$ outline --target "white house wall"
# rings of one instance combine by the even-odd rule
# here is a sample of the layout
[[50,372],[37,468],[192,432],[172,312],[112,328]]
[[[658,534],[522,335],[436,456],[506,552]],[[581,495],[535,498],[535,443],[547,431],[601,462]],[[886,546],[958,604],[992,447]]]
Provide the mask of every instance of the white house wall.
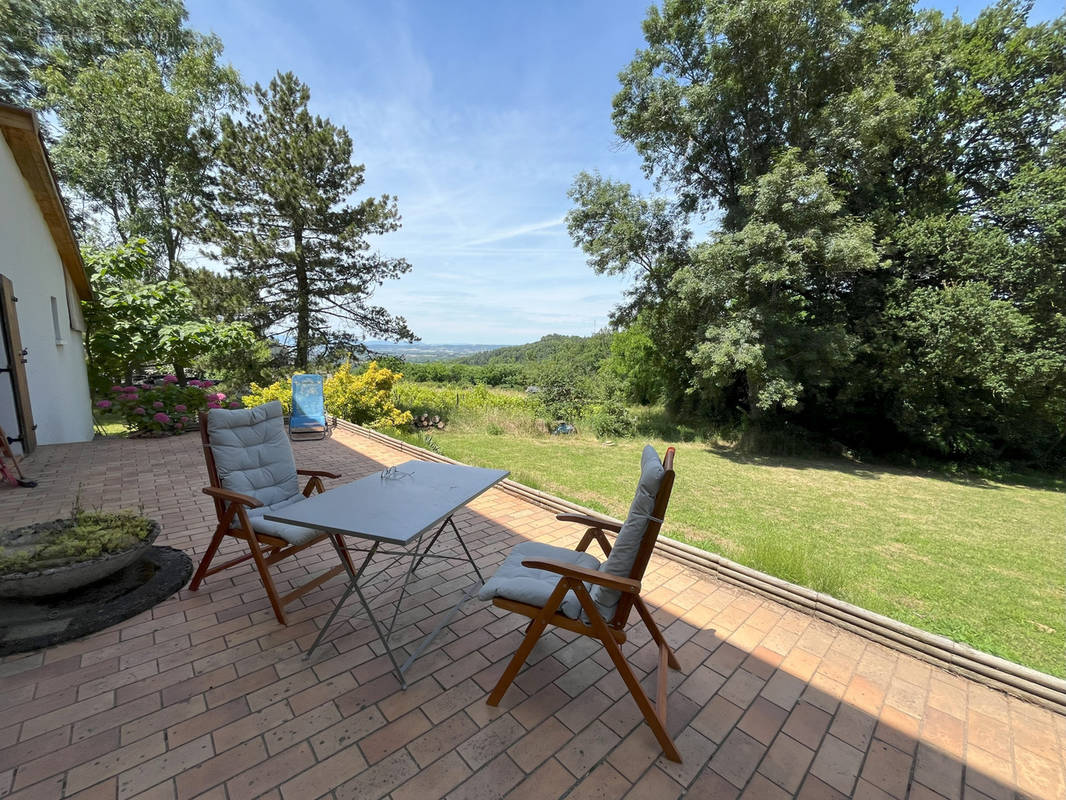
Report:
[[[89,440],[93,435],[91,409],[82,333],[71,328],[71,321],[81,322],[80,308],[71,309],[69,304],[75,296],[52,238],[28,185],[22,175],[5,140],[0,136],[0,272],[12,282],[22,346],[28,350],[26,369],[32,411],[38,444],[47,444]],[[0,378],[0,425],[12,436],[17,428],[11,381],[5,372]],[[60,337],[57,342],[51,298],[55,298]],[[7,368],[8,354],[0,352],[0,359]]]

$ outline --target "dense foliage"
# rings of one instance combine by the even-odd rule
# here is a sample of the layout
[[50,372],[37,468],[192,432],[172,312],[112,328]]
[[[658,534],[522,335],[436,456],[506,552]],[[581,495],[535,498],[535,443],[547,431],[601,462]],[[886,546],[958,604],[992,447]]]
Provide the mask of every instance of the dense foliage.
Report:
[[[618,135],[636,148],[664,197],[636,197],[627,185],[584,173],[573,184],[569,230],[597,272],[635,274],[633,289],[615,319],[623,327],[638,320],[657,358],[618,352],[619,361],[654,366],[672,407],[764,430],[796,425],[854,445],[883,450],[909,448],[966,460],[1062,461],[1066,415],[1066,18],[1029,26],[1027,4],[1004,0],[969,23],[893,0],[841,4],[831,0],[670,0],[650,10],[643,27],[648,44],[623,71],[612,114]],[[718,227],[697,241],[692,224],[710,216]]]
[[180,377],[201,357],[253,347],[255,336],[245,323],[216,323],[197,317],[189,289],[181,282],[151,280],[153,259],[141,240],[120,247],[100,250],[86,249],[83,255],[94,297],[82,304],[87,327],[85,340],[91,385],[98,392],[114,384],[132,383],[135,374],[150,368],[174,366]]
[[610,333],[602,332],[591,337],[567,336],[556,334],[547,335],[536,341],[528,344],[502,347],[473,354],[460,359],[460,363],[480,365],[500,366],[514,364],[526,364],[544,362],[567,362],[573,364],[576,369],[583,371],[594,371],[609,348]]

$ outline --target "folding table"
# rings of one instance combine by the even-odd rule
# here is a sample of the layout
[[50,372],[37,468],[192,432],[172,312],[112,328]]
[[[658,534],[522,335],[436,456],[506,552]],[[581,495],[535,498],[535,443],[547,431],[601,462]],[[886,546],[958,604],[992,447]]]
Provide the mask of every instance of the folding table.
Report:
[[[357,596],[386,652],[402,685],[406,689],[404,673],[455,614],[477,584],[464,592],[450,612],[420,643],[403,664],[399,664],[389,642],[408,584],[424,559],[468,560],[481,584],[484,580],[452,517],[454,512],[508,476],[509,471],[412,460],[266,514],[265,519],[321,530],[369,541],[369,549],[347,548],[351,551],[367,553],[357,569],[347,568],[349,579],[348,586],[307,652],[308,658],[320,643],[343,605],[353,593]],[[404,559],[410,560],[389,626],[384,627],[374,615],[360,582],[374,555],[391,555],[394,560],[376,574],[383,575],[388,567]],[[436,554],[431,551],[444,529],[451,526],[466,556]],[[421,547],[423,539],[430,530],[434,531],[425,548]],[[339,556],[342,545],[334,541]]]

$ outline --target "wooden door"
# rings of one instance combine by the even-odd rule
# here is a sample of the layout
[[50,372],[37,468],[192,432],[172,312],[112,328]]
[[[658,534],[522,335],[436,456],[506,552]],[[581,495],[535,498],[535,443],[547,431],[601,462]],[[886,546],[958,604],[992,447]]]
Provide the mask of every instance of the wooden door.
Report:
[[30,454],[36,447],[35,426],[33,419],[25,367],[27,352],[22,346],[15,305],[17,299],[14,295],[11,281],[6,276],[0,275],[0,326],[7,359],[7,365],[3,372],[11,381],[12,391],[19,434],[17,438],[10,440],[20,442],[24,454]]

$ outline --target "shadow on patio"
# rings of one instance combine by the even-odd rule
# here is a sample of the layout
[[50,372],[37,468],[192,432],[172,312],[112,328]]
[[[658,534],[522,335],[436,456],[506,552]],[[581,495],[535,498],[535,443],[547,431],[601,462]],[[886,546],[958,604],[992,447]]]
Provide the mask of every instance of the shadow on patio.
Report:
[[[685,763],[666,762],[600,644],[556,629],[545,635],[498,709],[485,705],[486,695],[517,646],[525,620],[473,599],[411,669],[409,690],[401,691],[369,623],[360,617],[338,623],[310,662],[302,656],[343,587],[338,579],[301,599],[287,628],[277,625],[258,579],[247,565],[211,578],[197,594],[185,590],[148,613],[84,639],[0,661],[0,795],[15,798],[309,798],[332,794],[335,798],[669,797],[1065,797],[1066,718],[1007,696],[656,556],[646,573],[644,594],[683,666],[671,679],[670,726]],[[66,514],[77,497],[84,507],[141,507],[165,526],[160,543],[186,550],[197,561],[215,524],[211,500],[199,492],[206,476],[196,436],[155,440],[115,440],[41,449],[27,465],[41,487],[0,492],[0,509],[9,527]],[[549,512],[494,489],[455,516],[486,575],[522,537],[573,547],[583,529],[555,521]],[[425,563],[400,616],[399,642],[430,630],[471,580],[462,564]],[[298,465],[334,469],[350,480],[407,459],[406,454],[340,430],[330,441],[295,444]],[[279,581],[300,580],[336,558],[325,544],[286,562]],[[638,675],[653,678],[656,656],[641,625],[623,649]],[[384,592],[375,602],[389,607],[395,592]]]

